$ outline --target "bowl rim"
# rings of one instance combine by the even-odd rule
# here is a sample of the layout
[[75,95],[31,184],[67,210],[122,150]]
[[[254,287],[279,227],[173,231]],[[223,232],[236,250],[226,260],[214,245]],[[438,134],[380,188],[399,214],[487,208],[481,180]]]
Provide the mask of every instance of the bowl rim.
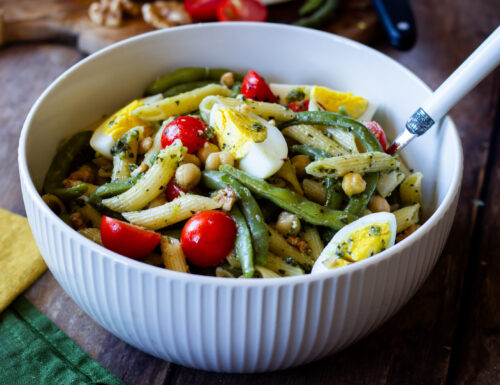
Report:
[[430,87],[413,72],[387,55],[363,44],[332,33],[296,26],[273,23],[243,22],[227,22],[221,23],[214,22],[187,25],[169,29],[153,31],[129,38],[113,44],[94,53],[74,64],[57,77],[43,92],[37,99],[31,108],[26,118],[21,131],[18,148],[18,163],[21,182],[24,186],[25,192],[44,215],[49,217],[57,223],[61,231],[71,231],[70,235],[92,251],[111,260],[116,263],[137,269],[142,273],[148,273],[161,277],[180,280],[188,280],[201,284],[228,286],[256,287],[279,286],[303,283],[309,283],[350,274],[380,263],[395,256],[406,248],[410,248],[426,233],[430,231],[453,203],[455,196],[459,193],[463,169],[463,150],[457,129],[452,119],[447,115],[440,124],[448,123],[451,133],[452,145],[457,149],[458,159],[451,182],[442,202],[427,220],[409,237],[373,257],[351,264],[340,269],[334,269],[318,273],[287,277],[252,279],[226,278],[184,273],[160,268],[121,255],[91,241],[70,227],[45,204],[34,184],[28,169],[26,152],[27,138],[34,117],[40,105],[48,95],[57,90],[61,83],[68,75],[87,63],[103,56],[108,55],[133,42],[149,39],[153,36],[181,32],[185,30],[223,29],[242,28],[263,28],[296,31],[300,29],[302,33],[330,39],[344,45],[350,46],[356,49],[367,51],[390,64],[395,65],[427,92],[432,93]]

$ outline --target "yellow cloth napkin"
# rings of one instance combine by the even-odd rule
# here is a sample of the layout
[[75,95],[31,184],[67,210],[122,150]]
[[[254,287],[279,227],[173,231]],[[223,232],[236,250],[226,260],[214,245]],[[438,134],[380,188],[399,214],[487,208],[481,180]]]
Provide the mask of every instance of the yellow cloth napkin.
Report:
[[0,312],[2,312],[14,299],[34,282],[47,268],[47,267],[40,254],[30,229],[27,218],[11,213],[4,209],[0,209]]

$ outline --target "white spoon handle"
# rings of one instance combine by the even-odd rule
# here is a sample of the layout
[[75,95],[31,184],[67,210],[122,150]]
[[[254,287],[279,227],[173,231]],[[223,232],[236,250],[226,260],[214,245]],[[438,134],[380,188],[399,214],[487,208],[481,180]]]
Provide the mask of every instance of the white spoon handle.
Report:
[[500,25],[439,87],[421,106],[424,111],[436,122],[440,120],[458,101],[480,82],[487,75],[500,64]]
[[458,101],[481,81],[486,76],[500,64],[500,25],[439,87],[421,106],[407,121],[405,130],[401,133],[387,150],[388,154],[395,154],[404,148],[414,138],[423,134],[446,114]]

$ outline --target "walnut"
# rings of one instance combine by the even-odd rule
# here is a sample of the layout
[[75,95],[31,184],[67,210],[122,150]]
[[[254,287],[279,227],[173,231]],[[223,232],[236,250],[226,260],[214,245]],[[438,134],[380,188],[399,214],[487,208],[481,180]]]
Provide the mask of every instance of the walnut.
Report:
[[220,204],[221,204],[221,208],[225,211],[230,211],[237,200],[238,199],[236,194],[232,188],[228,185],[225,189],[220,190],[214,198],[214,200]]
[[78,170],[73,172],[69,175],[67,179],[72,180],[77,180],[90,183],[93,183],[95,179],[95,173],[93,169],[88,165],[82,165]]
[[293,246],[297,247],[301,253],[309,253],[310,249],[309,244],[304,240],[299,237],[292,236],[288,236],[286,239],[287,242]]
[[142,6],[142,14],[145,21],[147,23],[158,29],[167,28],[178,25],[188,24],[192,22],[192,19],[185,9],[184,5],[181,3],[173,1],[156,1],[152,3],[147,3]]
[[69,218],[73,226],[76,230],[80,230],[84,229],[88,227],[84,217],[83,216],[80,212],[76,212],[72,214],[71,214]]
[[412,225],[406,229],[401,233],[396,236],[396,243],[400,242],[401,241],[406,238],[414,232],[420,227],[420,225],[416,225],[414,224]]
[[88,11],[90,19],[96,24],[105,26],[110,27],[119,27],[122,23],[122,9],[120,0],[101,0],[91,4]]

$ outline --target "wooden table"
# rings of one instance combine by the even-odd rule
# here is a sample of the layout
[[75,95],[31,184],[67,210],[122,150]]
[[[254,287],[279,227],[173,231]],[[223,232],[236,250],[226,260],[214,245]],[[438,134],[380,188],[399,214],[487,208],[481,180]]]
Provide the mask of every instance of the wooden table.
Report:
[[[57,283],[50,272],[46,272],[26,293],[27,297],[91,356],[105,366],[127,384],[298,384],[307,383],[368,384],[500,384],[500,114],[500,71],[498,70],[484,81],[451,112],[460,132],[464,147],[465,165],[462,191],[455,222],[447,245],[436,267],[415,297],[397,314],[376,331],[356,344],[335,355],[312,364],[281,372],[255,375],[232,375],[209,373],[189,369],[153,358],[122,342],[99,326],[77,307]],[[83,57],[71,47],[49,44],[11,46],[0,50],[0,134],[0,173],[4,179],[0,186],[0,206],[21,214],[25,213],[21,197],[17,166],[17,143],[22,124],[31,105],[47,85],[64,70]],[[421,0],[412,4],[418,21],[419,41],[411,52],[397,52],[381,39],[373,45],[407,66],[432,87],[439,85],[500,22],[500,8],[497,0],[485,0],[474,2],[467,0]]]

